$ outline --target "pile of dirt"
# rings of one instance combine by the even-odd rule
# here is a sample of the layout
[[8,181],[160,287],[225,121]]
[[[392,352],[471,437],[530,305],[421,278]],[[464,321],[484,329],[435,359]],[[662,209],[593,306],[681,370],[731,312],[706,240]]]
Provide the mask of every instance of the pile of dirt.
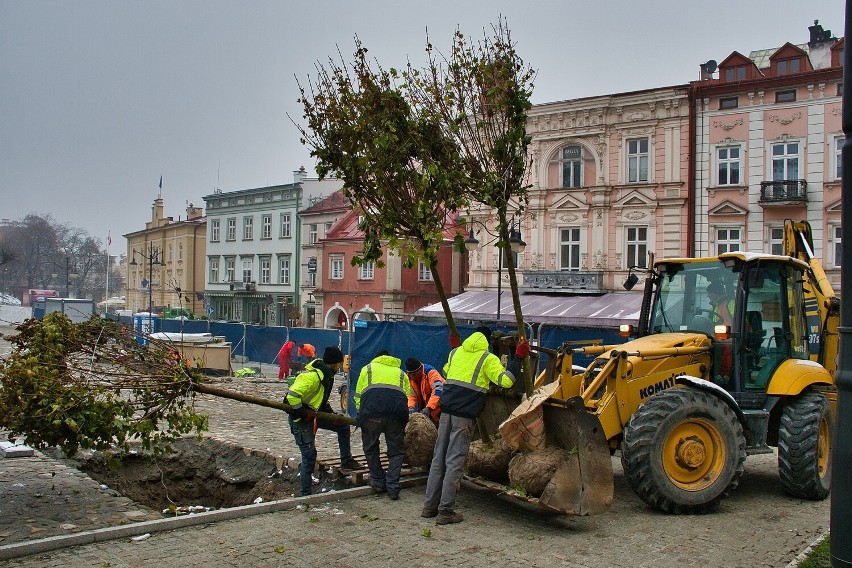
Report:
[[466,467],[468,475],[482,477],[496,482],[505,483],[508,479],[508,470],[509,464],[512,459],[513,450],[507,446],[502,437],[497,436],[491,441],[477,440],[471,443]]
[[409,419],[405,429],[405,450],[406,462],[413,466],[427,468],[430,466],[433,454],[437,436],[437,428],[431,419],[419,413],[409,415]]
[[513,487],[522,488],[529,496],[540,497],[556,471],[567,457],[566,451],[557,447],[514,455],[508,466],[509,482]]

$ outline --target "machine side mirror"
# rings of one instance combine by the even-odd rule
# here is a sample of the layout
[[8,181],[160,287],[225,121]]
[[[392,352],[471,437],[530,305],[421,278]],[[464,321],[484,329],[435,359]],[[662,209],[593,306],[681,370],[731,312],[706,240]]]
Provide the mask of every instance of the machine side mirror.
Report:
[[634,273],[630,273],[629,275],[623,284],[624,290],[631,291],[639,281],[639,277]]

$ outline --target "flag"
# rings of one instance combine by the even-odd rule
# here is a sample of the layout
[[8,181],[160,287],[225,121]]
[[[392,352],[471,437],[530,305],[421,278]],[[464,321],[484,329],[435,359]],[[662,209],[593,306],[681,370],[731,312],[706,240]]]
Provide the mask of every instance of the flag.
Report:
[[161,174],[159,182],[159,188],[162,189],[163,176]]
[[195,292],[196,300],[202,301],[203,299],[204,301],[204,293],[202,292]]
[[107,241],[108,246],[110,246],[112,241],[111,238],[111,232],[108,232],[108,236]]

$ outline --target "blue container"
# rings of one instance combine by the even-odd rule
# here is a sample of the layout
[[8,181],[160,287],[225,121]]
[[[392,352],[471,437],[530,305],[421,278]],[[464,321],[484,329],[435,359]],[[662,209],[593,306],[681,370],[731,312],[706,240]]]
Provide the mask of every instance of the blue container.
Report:
[[146,312],[141,312],[133,315],[134,326],[134,330],[136,334],[137,340],[141,345],[148,345],[148,336],[152,333],[159,331],[160,327],[159,317],[156,315],[150,314]]

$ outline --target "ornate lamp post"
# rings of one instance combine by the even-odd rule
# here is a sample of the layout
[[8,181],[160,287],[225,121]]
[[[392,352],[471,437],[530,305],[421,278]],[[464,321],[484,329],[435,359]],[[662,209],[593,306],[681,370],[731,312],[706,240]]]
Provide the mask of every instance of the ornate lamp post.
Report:
[[[526,244],[522,239],[520,232],[516,230],[515,221],[515,217],[513,214],[512,218],[508,241],[509,247],[513,253],[520,253],[524,251]],[[505,245],[498,243],[498,280],[497,303],[497,313],[496,318],[499,322],[501,318],[502,280],[503,257]],[[479,242],[475,237],[472,229],[470,229],[468,238],[464,242],[465,249],[472,252],[479,246]]]
[[153,242],[148,243],[147,251],[142,251],[132,250],[132,259],[128,264],[131,266],[137,266],[136,255],[139,255],[143,261],[143,266],[147,261],[148,271],[148,278],[147,282],[148,292],[148,301],[149,329],[153,330],[151,325],[152,321],[153,302],[152,283],[154,265],[160,266],[164,265],[161,256],[162,251],[158,248],[154,247]]

